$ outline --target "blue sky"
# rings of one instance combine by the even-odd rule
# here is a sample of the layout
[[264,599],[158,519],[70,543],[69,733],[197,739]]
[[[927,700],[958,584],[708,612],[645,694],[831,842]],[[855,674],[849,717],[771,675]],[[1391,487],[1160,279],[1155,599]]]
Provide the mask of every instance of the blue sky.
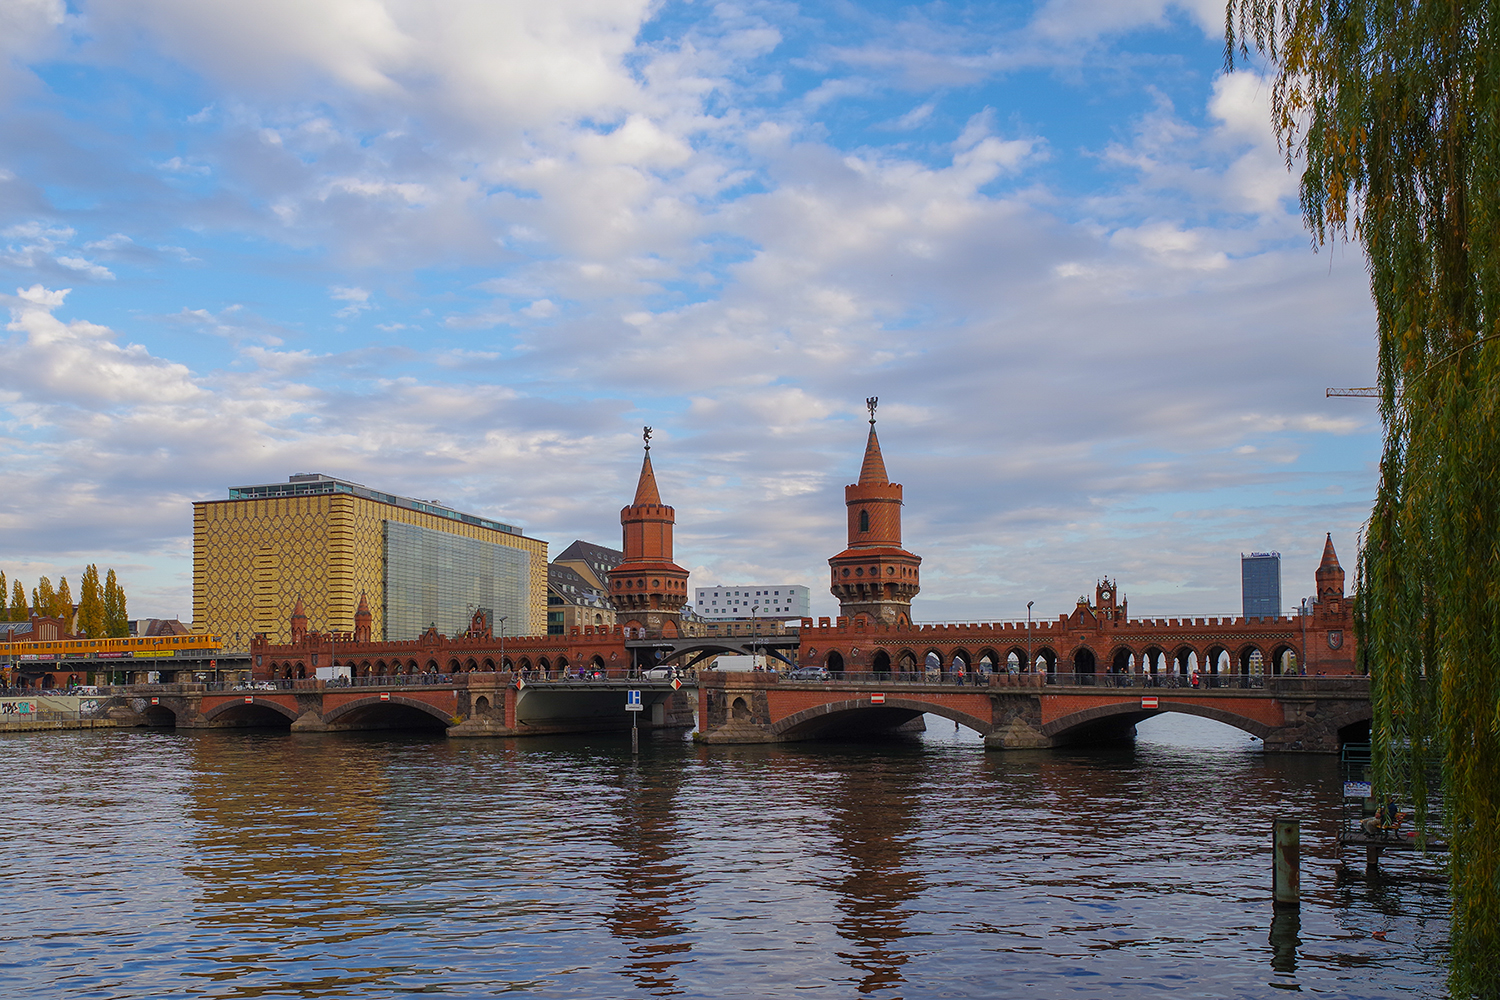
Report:
[[1350,566],[1374,489],[1380,435],[1373,400],[1323,398],[1324,388],[1372,382],[1374,328],[1362,256],[1352,247],[1310,248],[1256,72],[1222,73],[1222,6],[1197,0],[1065,0],[967,5],[408,0],[0,0],[0,292],[10,316],[0,374],[0,441],[8,474],[0,506],[0,567],[12,577],[77,576],[86,561],[117,567],[139,616],[191,614],[191,501],[225,496],[227,488],[315,470],[514,522],[559,550],[577,537],[618,545],[618,511],[633,489],[641,424],[652,424],[663,498],[678,509],[678,558],[699,585],[773,580],[811,585],[816,613],[833,613],[824,560],[842,547],[842,487],[858,473],[866,396],[878,395],[887,468],[906,488],[907,546],[925,558],[919,620],[1018,617],[1030,599],[1052,616],[1108,573],[1142,614],[1234,613],[1240,551],[1281,550],[1287,604],[1308,593],[1326,531]]

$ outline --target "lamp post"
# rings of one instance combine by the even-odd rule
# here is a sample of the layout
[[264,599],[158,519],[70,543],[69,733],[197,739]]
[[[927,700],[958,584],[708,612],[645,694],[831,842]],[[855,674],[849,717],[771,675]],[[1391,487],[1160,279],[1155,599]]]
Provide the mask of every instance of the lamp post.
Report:
[[1027,651],[1028,661],[1026,667],[1026,672],[1035,672],[1034,659],[1032,649],[1032,609],[1035,601],[1028,601],[1027,606]]
[[506,670],[504,653],[505,629],[506,616],[499,616],[497,620],[500,626],[500,671],[503,672]]
[[756,605],[752,607],[752,628],[751,645],[752,669],[759,669],[759,662],[755,659],[758,634],[758,628],[757,613],[760,606]]

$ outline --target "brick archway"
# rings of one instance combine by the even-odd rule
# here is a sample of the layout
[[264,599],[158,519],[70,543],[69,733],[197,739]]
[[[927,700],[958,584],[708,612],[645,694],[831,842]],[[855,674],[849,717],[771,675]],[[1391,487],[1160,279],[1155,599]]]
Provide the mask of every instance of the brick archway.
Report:
[[1039,729],[1042,735],[1049,738],[1065,738],[1070,732],[1104,720],[1132,716],[1141,721],[1163,713],[1177,713],[1195,716],[1226,724],[1263,740],[1266,736],[1275,732],[1275,727],[1230,711],[1190,702],[1175,702],[1162,699],[1157,710],[1142,710],[1137,702],[1129,701],[1116,704],[1099,706],[1073,713],[1045,724]]
[[958,723],[987,736],[993,729],[993,723],[962,711],[939,704],[912,699],[887,697],[882,705],[873,705],[867,697],[827,703],[795,713],[770,726],[768,731],[774,736],[792,735],[795,730],[821,720],[828,720],[832,716],[851,716],[861,712],[877,712],[883,710],[909,711],[915,714],[934,714]]

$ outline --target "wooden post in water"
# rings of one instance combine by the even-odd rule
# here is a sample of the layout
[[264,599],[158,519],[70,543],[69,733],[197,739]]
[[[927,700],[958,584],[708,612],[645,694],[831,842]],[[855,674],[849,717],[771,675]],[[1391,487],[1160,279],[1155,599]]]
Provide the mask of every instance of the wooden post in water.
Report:
[[1278,816],[1273,822],[1273,901],[1275,906],[1300,907],[1300,820]]

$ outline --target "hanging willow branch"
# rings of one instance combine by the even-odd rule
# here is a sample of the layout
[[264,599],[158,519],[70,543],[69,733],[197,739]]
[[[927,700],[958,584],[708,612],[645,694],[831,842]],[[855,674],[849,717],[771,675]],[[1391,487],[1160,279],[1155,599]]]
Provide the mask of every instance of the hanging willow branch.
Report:
[[1453,919],[1450,984],[1454,997],[1500,997],[1500,475],[1500,302],[1500,0],[1229,0],[1226,17],[1226,65],[1259,52],[1273,63],[1272,118],[1290,167],[1301,161],[1300,205],[1315,242],[1356,238],[1367,252],[1378,325],[1378,361],[1385,439],[1378,492],[1360,556],[1355,624],[1372,678],[1376,779],[1387,788],[1410,787],[1422,808],[1428,763],[1440,760],[1446,818],[1452,838]]

